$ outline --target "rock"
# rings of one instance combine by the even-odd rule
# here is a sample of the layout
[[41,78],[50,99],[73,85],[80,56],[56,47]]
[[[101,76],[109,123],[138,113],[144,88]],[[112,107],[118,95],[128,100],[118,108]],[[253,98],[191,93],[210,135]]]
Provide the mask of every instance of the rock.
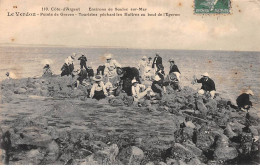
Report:
[[236,149],[232,147],[219,147],[214,151],[214,155],[213,153],[215,159],[217,160],[221,160],[225,161],[233,159],[237,157],[238,155],[238,153]]
[[159,162],[158,165],[168,165],[164,162]]
[[166,164],[169,165],[178,165],[179,164],[177,160],[169,158],[166,160]]
[[199,111],[204,114],[208,112],[206,111],[208,111],[206,107],[202,101],[203,100],[197,100],[196,104]]
[[190,160],[193,158],[197,158],[195,154],[190,150],[186,148],[186,147],[179,143],[175,143],[173,147],[166,150],[170,151],[169,152],[168,157],[171,158],[178,160],[183,160],[181,161]]
[[106,147],[108,147],[108,145],[101,141],[90,141],[88,145],[93,152],[98,152],[96,151],[102,150]]
[[246,117],[249,121],[251,125],[255,125],[256,126],[260,123],[260,119],[257,112],[253,111],[251,113],[251,111],[247,113]]
[[106,147],[102,150],[96,152],[86,157],[85,162],[84,162],[80,164],[93,165],[114,165],[119,163],[116,160],[116,156],[118,155],[119,149],[117,145],[116,144],[112,144],[111,146]]
[[202,150],[196,147],[195,144],[192,144],[188,142],[184,142],[186,143],[182,143],[184,144],[182,145],[191,151],[198,157],[202,156],[203,153]]
[[154,165],[154,163],[150,161],[151,162],[146,163],[146,165]]
[[128,165],[140,165],[141,162],[144,158],[144,153],[140,148],[133,146],[129,146],[131,147],[124,148],[121,150],[118,156],[118,158],[123,164]]
[[222,129],[218,129],[218,128],[205,125],[202,125],[200,130],[198,131],[197,135],[197,139],[196,146],[202,150],[205,151],[209,150],[211,146],[212,146],[215,141],[216,136],[222,135],[223,131]]
[[243,130],[243,127],[244,129],[245,125],[241,124],[236,121],[234,122],[229,122],[229,124],[231,128],[236,134],[240,134]]
[[200,160],[197,158],[192,158],[191,160],[187,162],[187,165],[201,165],[202,164]]
[[251,126],[249,127],[251,134],[252,132],[253,136],[258,136],[259,134],[256,126]]
[[15,91],[13,92],[16,94],[24,94],[28,91],[24,88],[20,88]]
[[234,138],[232,137],[239,135],[237,134],[235,132],[234,133],[230,125],[228,123],[226,127],[224,130],[224,134],[229,138]]
[[178,130],[174,133],[175,139],[176,142],[181,143],[182,143],[188,140],[192,141],[194,130],[192,128],[188,127],[183,127],[185,128],[182,128]]
[[205,106],[210,110],[212,111],[216,111],[217,109],[217,101],[213,99],[209,99]]
[[193,121],[187,121],[189,122],[185,122],[186,127],[192,128],[193,129],[197,127],[191,122]]

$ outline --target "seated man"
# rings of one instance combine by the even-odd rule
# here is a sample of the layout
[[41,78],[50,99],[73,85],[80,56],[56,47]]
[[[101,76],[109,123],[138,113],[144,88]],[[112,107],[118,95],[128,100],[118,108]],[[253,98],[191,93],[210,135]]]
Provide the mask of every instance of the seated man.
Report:
[[151,88],[153,92],[154,93],[150,95],[157,97],[155,98],[160,99],[166,91],[166,89],[164,85],[163,87],[163,83],[161,79],[157,74],[154,78],[154,80],[152,84]]
[[102,80],[102,76],[97,75],[97,77],[96,75],[93,79],[95,82],[92,87],[90,93],[90,97],[94,99],[101,100],[99,99],[103,99],[108,95],[107,92],[106,88]]
[[50,64],[46,64],[43,69],[43,75],[41,76],[45,77],[49,77],[53,75],[51,74],[53,74],[49,65]]
[[147,95],[149,90],[150,92],[151,90],[151,88],[149,88],[145,89],[145,85],[139,84],[134,78],[132,81],[132,96],[134,97],[134,101],[137,101],[141,99]]
[[214,81],[210,78],[209,79],[209,75],[207,72],[203,74],[201,79],[197,80],[199,79],[195,79],[195,82],[200,83],[202,83],[202,87],[201,88],[198,92],[198,93],[203,95],[204,93],[209,92],[211,96],[212,100],[214,98],[216,90]]
[[80,83],[81,85],[83,81],[87,79],[88,79],[88,74],[86,70],[82,68],[79,73],[78,75],[77,82],[77,87],[78,87]]
[[244,111],[247,110],[249,110],[252,105],[252,102],[250,100],[250,96],[253,96],[254,95],[252,91],[253,90],[248,90],[247,92],[243,93],[239,96],[238,97],[236,100],[238,108]]
[[171,86],[172,88],[172,89],[176,90],[180,90],[179,82],[177,77],[175,73],[169,73],[171,74],[167,75],[166,79],[164,80],[164,84],[167,86]]

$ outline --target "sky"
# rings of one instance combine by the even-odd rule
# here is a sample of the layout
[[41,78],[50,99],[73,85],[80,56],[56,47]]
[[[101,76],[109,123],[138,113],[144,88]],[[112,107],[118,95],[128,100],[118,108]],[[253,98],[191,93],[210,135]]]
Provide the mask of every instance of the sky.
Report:
[[[205,50],[221,50],[244,51],[260,51],[260,0],[231,0],[231,14],[225,15],[194,15],[194,1],[192,0],[93,0],[44,0],[40,1],[30,0],[0,0],[0,45],[12,45],[16,44],[31,45],[63,45],[75,47],[79,46],[94,47],[117,47],[132,48],[155,49]],[[68,16],[60,17],[51,16],[41,17],[17,17],[7,16],[7,12],[34,12],[41,13],[41,7],[56,7],[61,8],[65,7],[80,8],[80,13],[90,13],[89,7],[96,8],[147,8],[147,13],[169,13],[180,14],[180,16],[170,17],[155,17],[151,16],[139,17],[88,17],[78,16],[72,17]],[[99,14],[104,12],[95,12]]]

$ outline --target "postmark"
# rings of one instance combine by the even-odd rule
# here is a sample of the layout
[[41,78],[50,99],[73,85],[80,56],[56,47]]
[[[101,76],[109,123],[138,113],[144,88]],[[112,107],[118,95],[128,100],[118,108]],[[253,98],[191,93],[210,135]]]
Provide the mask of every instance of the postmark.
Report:
[[230,12],[231,4],[230,0],[194,0],[194,13],[197,14],[229,14]]

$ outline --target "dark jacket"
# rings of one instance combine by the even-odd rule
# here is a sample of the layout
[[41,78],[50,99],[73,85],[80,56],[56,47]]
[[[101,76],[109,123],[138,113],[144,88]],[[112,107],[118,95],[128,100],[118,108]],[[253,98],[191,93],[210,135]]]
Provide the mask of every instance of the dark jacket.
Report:
[[179,72],[180,73],[179,69],[178,69],[177,65],[174,64],[174,65],[170,67],[170,69],[169,74],[175,72]]
[[197,83],[202,83],[202,85],[201,89],[205,90],[206,91],[211,91],[216,90],[214,81],[213,80],[209,78],[206,80],[206,78],[202,78],[198,80],[197,79]]
[[83,54],[82,56],[77,59],[80,60],[80,64],[86,64],[87,60],[87,59]]
[[154,68],[156,64],[157,69],[158,67],[159,66],[157,65],[162,64],[162,59],[159,55],[158,57],[156,56],[153,61],[152,68]]
[[[153,92],[158,93],[162,94],[160,93],[162,93],[162,89],[163,85],[161,81],[153,81],[151,88]],[[162,88],[159,88],[155,85],[160,85],[158,86]]]
[[249,94],[244,93],[239,96],[238,97],[236,100],[238,107],[241,108],[241,107],[244,108],[244,106],[248,105],[252,106],[252,103],[249,99]]

